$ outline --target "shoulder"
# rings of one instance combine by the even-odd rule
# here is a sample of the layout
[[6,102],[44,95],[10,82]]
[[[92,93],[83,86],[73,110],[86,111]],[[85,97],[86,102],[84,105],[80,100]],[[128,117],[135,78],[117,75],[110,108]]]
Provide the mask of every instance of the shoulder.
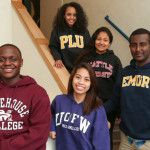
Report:
[[62,94],[58,95],[54,98],[57,99],[65,99],[69,97],[69,95],[67,94]]
[[126,66],[123,68],[122,74],[124,74],[131,71],[132,69],[133,71],[133,67],[130,65]]
[[51,33],[51,37],[55,36],[59,33],[55,30],[57,29],[52,29]]
[[98,112],[99,114],[99,112],[104,113],[105,113],[105,111],[104,106],[101,106],[95,110]]
[[96,109],[91,112],[91,116],[95,119],[93,120],[107,120],[106,112],[104,108],[104,106],[100,106],[100,107]]
[[42,108],[44,105],[48,105],[49,107],[50,103],[50,99],[45,89],[41,86],[37,84],[33,84],[35,85],[30,85],[32,86],[28,89],[28,93],[25,94],[27,94],[30,99],[31,97],[31,99],[33,106],[37,105],[41,105]]
[[51,32],[52,33],[57,33],[56,29],[54,27]]
[[111,61],[112,60],[117,64],[121,65],[121,61],[119,57],[112,52],[112,54],[111,52],[109,56],[111,57]]
[[87,28],[86,27],[84,34],[85,35],[91,36],[90,35],[90,34]]
[[57,95],[52,102],[52,107],[56,107],[63,106],[66,104],[69,105],[70,99],[69,101],[70,97],[69,96],[71,95],[64,94],[60,94],[62,95]]
[[44,92],[45,94],[46,91],[42,86],[36,83],[37,84],[29,85],[34,89],[32,90],[36,93],[40,92]]
[[89,33],[89,31],[86,27],[85,32],[85,33]]
[[53,102],[57,103],[58,102],[65,102],[65,100],[69,99],[69,95],[67,94],[61,94],[59,95],[58,95],[54,98]]
[[28,85],[26,90],[26,94],[28,94],[28,96],[32,96],[32,98],[38,100],[45,99],[49,99],[49,97],[46,90],[40,85],[36,83],[33,84],[29,85]]
[[113,50],[108,50],[109,53],[112,58],[117,61],[120,61],[119,57],[116,55],[115,55]]
[[104,108],[104,106],[100,106],[100,107],[94,110],[94,111],[97,117],[98,116],[100,115],[101,116],[105,115],[103,116],[106,116],[106,112]]

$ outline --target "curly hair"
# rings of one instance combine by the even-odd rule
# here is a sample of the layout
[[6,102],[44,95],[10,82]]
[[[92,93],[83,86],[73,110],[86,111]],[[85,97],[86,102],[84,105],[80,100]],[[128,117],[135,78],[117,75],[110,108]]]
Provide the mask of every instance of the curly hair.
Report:
[[75,2],[69,2],[71,3],[67,3],[62,6],[55,17],[53,23],[53,28],[54,28],[59,32],[65,31],[64,30],[66,27],[66,22],[64,16],[67,8],[70,7],[74,7],[76,11],[77,14],[76,15],[77,19],[74,25],[73,24],[73,29],[78,33],[84,33],[88,25],[88,22],[86,14],[80,4],[79,4]]
[[113,36],[110,30],[106,27],[102,27],[100,28],[99,28],[95,31],[90,39],[89,43],[88,44],[77,58],[74,63],[77,64],[80,62],[89,62],[89,60],[92,60],[95,56],[97,53],[96,54],[95,42],[99,33],[102,32],[108,33],[107,34],[109,38],[110,44],[111,44],[113,40]]

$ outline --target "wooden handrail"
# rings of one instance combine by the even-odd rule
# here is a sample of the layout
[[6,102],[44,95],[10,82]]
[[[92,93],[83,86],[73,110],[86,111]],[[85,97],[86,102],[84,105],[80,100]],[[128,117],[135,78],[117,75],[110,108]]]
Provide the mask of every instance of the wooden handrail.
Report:
[[17,1],[22,3],[22,0],[14,0],[12,1]]
[[32,18],[27,11],[25,7],[22,3],[22,0],[12,0],[12,4],[18,16],[26,29],[26,30],[30,36],[33,42],[41,55],[47,66],[57,83],[59,87],[62,92],[63,93],[67,93],[67,89],[68,81],[70,75],[68,71],[67,71],[65,67],[62,69],[58,69],[54,67],[53,66],[54,62],[55,62],[51,54],[50,53],[50,49],[48,47],[49,42],[45,37]]

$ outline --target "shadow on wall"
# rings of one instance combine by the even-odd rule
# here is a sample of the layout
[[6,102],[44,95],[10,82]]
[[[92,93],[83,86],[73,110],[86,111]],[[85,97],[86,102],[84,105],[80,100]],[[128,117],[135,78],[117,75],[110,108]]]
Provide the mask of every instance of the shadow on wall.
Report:
[[27,10],[32,17],[35,22],[39,28],[40,26],[40,0],[22,0],[22,2],[25,6],[27,9]]

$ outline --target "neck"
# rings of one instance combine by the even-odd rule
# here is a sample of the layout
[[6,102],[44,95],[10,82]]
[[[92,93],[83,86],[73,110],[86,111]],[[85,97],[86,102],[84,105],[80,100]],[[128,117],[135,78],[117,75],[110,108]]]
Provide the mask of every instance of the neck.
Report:
[[78,104],[84,101],[86,95],[85,94],[81,95],[83,94],[78,94],[74,92],[73,95],[73,96],[75,100]]
[[13,80],[11,79],[12,80],[8,79],[3,79],[1,78],[4,83],[8,85],[12,85],[20,81],[21,80],[23,79],[21,77],[17,77],[19,78]]
[[105,51],[102,51],[96,50],[96,53],[101,54],[106,53],[106,49]]
[[137,66],[141,67],[145,65],[150,62],[150,61],[146,61],[148,62],[136,62]]

